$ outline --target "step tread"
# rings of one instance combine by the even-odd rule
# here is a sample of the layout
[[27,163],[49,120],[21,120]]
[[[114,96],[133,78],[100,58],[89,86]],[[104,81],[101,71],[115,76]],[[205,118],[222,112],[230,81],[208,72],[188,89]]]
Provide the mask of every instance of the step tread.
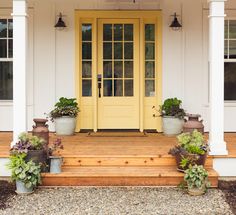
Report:
[[[173,166],[168,167],[164,167],[166,168],[160,167],[75,167],[63,168],[63,172],[59,174],[55,174],[45,173],[41,175],[44,177],[183,177],[183,173],[177,171],[175,166]],[[208,168],[209,177],[218,177],[217,173],[214,169]]]

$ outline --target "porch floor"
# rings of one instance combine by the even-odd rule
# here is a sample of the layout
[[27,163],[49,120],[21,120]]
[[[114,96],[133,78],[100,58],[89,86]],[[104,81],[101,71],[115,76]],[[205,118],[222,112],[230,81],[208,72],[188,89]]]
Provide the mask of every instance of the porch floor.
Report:
[[[61,138],[65,149],[57,152],[63,156],[62,174],[43,174],[43,185],[48,186],[68,186],[81,185],[110,186],[108,185],[117,186],[141,185],[144,186],[177,186],[183,179],[183,173],[176,171],[176,166],[174,158],[168,154],[169,149],[176,144],[176,137],[167,137],[161,134],[147,134],[146,136],[116,137],[100,137],[89,136],[84,133],[78,133],[73,136],[57,136],[51,132],[50,137],[50,143],[57,138]],[[9,151],[12,134],[11,132],[0,132],[0,158],[9,157]],[[229,156],[220,156],[223,157],[236,158],[236,133],[226,133],[225,138],[229,152]],[[218,175],[213,169],[213,157],[209,156],[206,163],[206,167],[208,170],[212,186],[218,186]]]

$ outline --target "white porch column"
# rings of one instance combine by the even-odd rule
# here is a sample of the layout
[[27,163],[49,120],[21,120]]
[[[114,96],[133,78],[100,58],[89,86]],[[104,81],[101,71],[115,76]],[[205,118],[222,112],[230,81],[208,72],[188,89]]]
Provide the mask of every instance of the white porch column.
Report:
[[226,0],[208,0],[210,9],[209,22],[209,51],[210,73],[210,129],[209,133],[210,153],[212,155],[226,155],[228,154],[224,140],[224,16],[225,18],[224,9],[224,5]]
[[13,0],[13,15],[12,13],[13,19],[13,57],[13,141],[16,142],[18,135],[22,132],[27,131],[27,117],[26,94],[26,69],[27,37],[27,0]]

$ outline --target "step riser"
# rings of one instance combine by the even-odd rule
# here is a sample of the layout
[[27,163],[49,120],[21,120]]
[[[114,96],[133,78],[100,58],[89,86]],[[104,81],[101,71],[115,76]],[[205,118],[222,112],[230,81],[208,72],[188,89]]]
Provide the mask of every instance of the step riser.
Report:
[[[67,177],[63,178],[51,177],[49,178],[43,178],[42,182],[43,180],[42,186],[177,186],[183,181],[183,177],[172,177],[174,178],[166,177],[137,177],[139,178],[133,177],[135,178],[127,177]],[[217,177],[210,177],[209,179],[211,183],[211,187],[218,187],[218,181]]]
[[[63,165],[64,167],[81,166],[175,166],[176,162],[174,158],[172,157],[156,157],[150,158],[140,157],[136,158],[132,157],[103,157],[82,157],[70,158],[64,157],[63,160]],[[207,158],[205,166],[208,167],[212,167],[213,165],[213,159],[211,158]]]

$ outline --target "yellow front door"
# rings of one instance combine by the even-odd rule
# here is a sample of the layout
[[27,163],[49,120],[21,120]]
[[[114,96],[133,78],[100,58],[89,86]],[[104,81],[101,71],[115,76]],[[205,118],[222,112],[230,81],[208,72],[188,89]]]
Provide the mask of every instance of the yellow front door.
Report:
[[139,101],[140,96],[139,83],[139,19],[98,19],[98,72],[97,76],[98,84],[98,129],[139,129],[139,106],[140,108]]

